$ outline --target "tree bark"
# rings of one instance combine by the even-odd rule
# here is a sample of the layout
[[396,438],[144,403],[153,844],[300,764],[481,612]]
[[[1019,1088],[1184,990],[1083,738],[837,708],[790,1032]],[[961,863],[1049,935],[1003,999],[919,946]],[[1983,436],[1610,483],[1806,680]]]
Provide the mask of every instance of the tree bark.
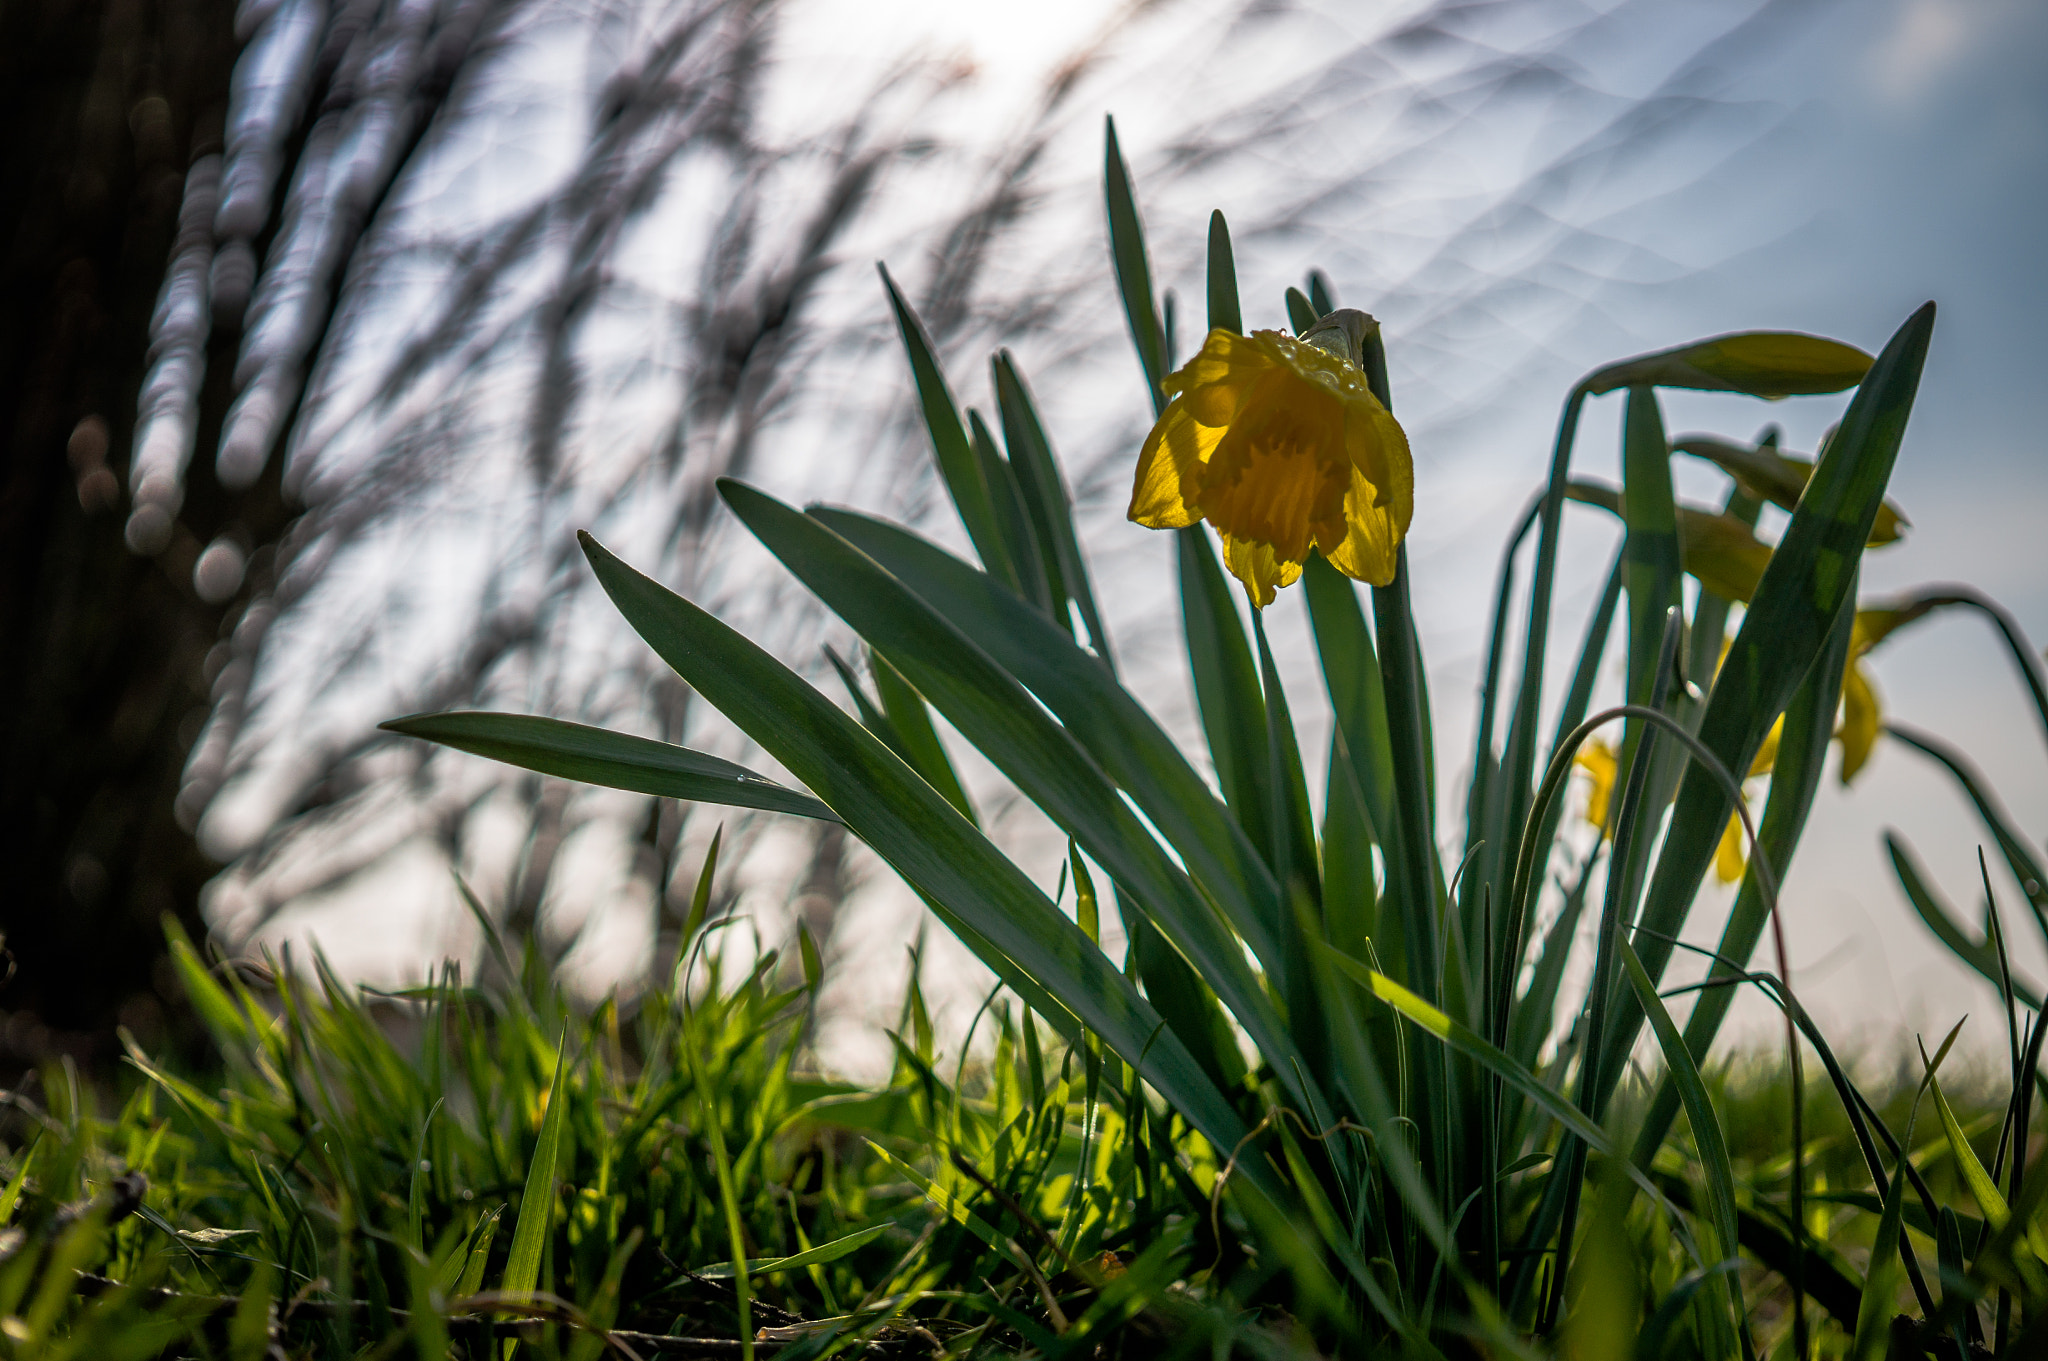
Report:
[[0,994],[0,1082],[65,1053],[92,1068],[118,1057],[117,1027],[125,1025],[151,1048],[197,1041],[164,965],[164,916],[200,934],[199,893],[214,869],[173,812],[184,756],[203,716],[210,680],[205,664],[222,628],[223,608],[198,599],[191,567],[208,537],[245,522],[259,544],[279,517],[275,481],[229,497],[198,467],[169,547],[155,557],[135,556],[124,543],[125,467],[152,317],[191,162],[218,149],[236,43],[232,0],[5,0],[0,5],[0,410],[0,788],[0,926],[7,954]]

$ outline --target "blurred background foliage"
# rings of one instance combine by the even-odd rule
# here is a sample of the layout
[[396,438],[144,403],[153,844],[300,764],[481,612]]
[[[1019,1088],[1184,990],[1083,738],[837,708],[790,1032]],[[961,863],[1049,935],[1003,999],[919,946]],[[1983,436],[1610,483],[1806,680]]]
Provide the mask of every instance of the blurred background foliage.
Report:
[[[544,930],[579,835],[623,862],[673,943],[685,807],[601,796],[391,746],[366,720],[395,712],[494,702],[737,749],[621,628],[597,633],[569,530],[585,526],[816,672],[822,620],[726,542],[711,513],[716,476],[760,470],[815,497],[882,499],[917,524],[932,493],[865,262],[889,255],[942,351],[1014,344],[1079,408],[1104,361],[1099,236],[1085,145],[1106,103],[1144,107],[1158,126],[1139,162],[1148,190],[1168,203],[1231,192],[1240,242],[1389,241],[1379,287],[1431,303],[1403,340],[1447,346],[1482,313],[1541,348],[1531,293],[1585,307],[1587,282],[1631,259],[1585,205],[1667,138],[1752,139],[1772,116],[1727,97],[1727,70],[1816,8],[1783,0],[1718,9],[1673,32],[1651,74],[1603,84],[1596,72],[1641,6],[1420,3],[1363,23],[1313,5],[1141,4],[1107,11],[1094,38],[1035,67],[995,114],[968,99],[982,73],[920,40],[915,6],[852,24],[828,5],[742,0],[9,0],[0,21],[6,198],[0,428],[7,431],[0,620],[13,659],[0,676],[0,847],[13,880],[0,912],[11,962],[0,1065],[13,1073],[59,1055],[103,1066],[124,1024],[156,1052],[199,1042],[165,959],[161,919],[243,940],[285,908],[392,870],[482,875],[508,935],[559,962],[579,940],[574,914]],[[836,827],[771,847],[795,913],[824,942],[858,871]],[[1133,433],[1097,420],[1065,455],[1086,506]],[[1469,160],[1520,119],[1532,132],[1515,174],[1465,179],[1416,167]],[[1154,250],[1193,259],[1200,244],[1166,235]],[[743,863],[757,828],[743,820],[728,855]]]

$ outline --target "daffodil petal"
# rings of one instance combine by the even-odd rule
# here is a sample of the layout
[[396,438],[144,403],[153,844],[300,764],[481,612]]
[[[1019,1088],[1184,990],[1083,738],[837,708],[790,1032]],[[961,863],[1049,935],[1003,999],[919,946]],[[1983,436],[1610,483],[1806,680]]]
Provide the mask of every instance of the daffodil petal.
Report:
[[1191,505],[1203,468],[1224,433],[1221,428],[1201,425],[1177,399],[1167,410],[1148,437],[1141,453],[1128,518],[1149,528],[1182,528],[1194,524],[1201,516]]
[[1300,562],[1281,559],[1271,544],[1224,534],[1223,538],[1225,566],[1243,583],[1254,606],[1262,609],[1274,600],[1277,588],[1291,585],[1299,576],[1302,566]]
[[1204,425],[1222,427],[1234,421],[1258,379],[1278,365],[1271,354],[1261,345],[1247,337],[1219,329],[1211,332],[1200,354],[1167,380],[1168,391],[1180,393],[1189,413]]
[[1403,529],[1389,507],[1374,507],[1376,487],[1354,471],[1344,505],[1342,536],[1335,544],[1319,533],[1319,543],[1331,564],[1346,575],[1379,587],[1391,582],[1396,568]]
[[1735,883],[1743,877],[1746,866],[1745,835],[1739,815],[1732,814],[1717,848],[1715,860],[1716,879],[1725,884]]
[[1618,770],[1617,756],[1613,748],[1595,737],[1581,746],[1574,759],[1575,763],[1589,778],[1590,784],[1585,815],[1588,823],[1599,829],[1603,838],[1608,834],[1607,823],[1611,794]]
[[1866,670],[1860,663],[1852,663],[1844,674],[1842,722],[1837,734],[1843,750],[1839,779],[1843,785],[1849,784],[1867,763],[1876,742],[1881,724],[1881,706]]
[[1783,715],[1779,716],[1760,746],[1747,775],[1752,778],[1768,775],[1774,770],[1775,758],[1779,749],[1784,723]]
[[1404,431],[1390,413],[1366,390],[1345,401],[1345,449],[1354,469],[1374,489],[1370,504],[1390,509],[1400,533],[1405,533],[1413,515],[1413,462]]

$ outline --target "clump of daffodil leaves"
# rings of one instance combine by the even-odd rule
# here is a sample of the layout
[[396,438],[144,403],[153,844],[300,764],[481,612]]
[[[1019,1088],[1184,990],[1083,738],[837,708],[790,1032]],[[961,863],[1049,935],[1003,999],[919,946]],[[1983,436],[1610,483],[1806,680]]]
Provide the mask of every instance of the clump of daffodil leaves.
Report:
[[1244,336],[1222,328],[1211,329],[1200,352],[1161,384],[1171,398],[1140,452],[1128,518],[1152,529],[1181,529],[1206,520],[1221,537],[1225,567],[1242,582],[1254,605],[1264,607],[1297,579],[1312,548],[1348,577],[1382,587],[1391,581],[1413,512],[1413,463],[1406,434],[1370,389],[1363,371],[1364,343],[1378,323],[1356,309],[1339,309],[1296,338],[1265,329]]
[[[1886,730],[1937,758],[1966,786],[2047,930],[2048,879],[1961,760],[1883,720],[1865,661],[1896,630],[1941,604],[1982,609],[2002,631],[2048,727],[2048,677],[2008,614],[1959,587],[1858,607],[1861,554],[1899,539],[1905,518],[1885,500],[1934,330],[1930,303],[1876,353],[1795,331],[1718,335],[1600,367],[1572,387],[1528,510],[1504,548],[1459,829],[1443,813],[1460,768],[1438,745],[1407,577],[1417,467],[1394,405],[1379,322],[1336,301],[1319,273],[1284,298],[1292,333],[1245,327],[1227,226],[1210,219],[1206,332],[1191,359],[1174,359],[1172,295],[1156,298],[1135,192],[1112,131],[1104,154],[1109,256],[1154,424],[1135,456],[1128,520],[1172,533],[1187,665],[1207,752],[1189,753],[1125,684],[1048,427],[1013,355],[992,357],[987,416],[963,407],[915,310],[884,274],[932,455],[971,555],[880,516],[832,506],[793,507],[733,480],[720,485],[731,511],[866,647],[833,661],[853,708],[585,536],[584,552],[614,604],[688,684],[807,789],[794,789],[698,751],[533,716],[444,713],[394,721],[393,729],[552,775],[838,824],[877,853],[1033,1015],[1012,1051],[1042,1121],[992,1099],[977,1148],[913,1145],[850,1102],[812,1117],[850,1122],[927,1193],[949,1286],[886,1307],[1016,1330],[1039,1355],[1125,1351],[1296,1356],[1884,1354],[1903,1279],[1915,1283],[1919,1339],[2005,1348],[2004,1323],[1955,1321],[2007,1290],[2030,1321],[2048,1317],[2048,1288],[2027,1244],[2048,1210],[2048,1158],[2011,1157],[2008,1192],[1945,1121],[1976,1202],[1931,1274],[1899,1231],[1912,1173],[1882,1153],[1904,1148],[1830,1058],[1827,1074],[1856,1138],[1836,1140],[1852,1252],[1807,1253],[1799,1082],[1783,1158],[1732,1159],[1701,1072],[1738,986],[1764,986],[1815,1049],[1827,1041],[1756,957],[1833,744],[1851,780]],[[1659,393],[1675,389],[1770,401],[1848,395],[1835,433],[1811,461],[1757,443],[1665,435]],[[1069,839],[1053,875],[993,842],[949,747],[963,741]],[[1554,585],[1571,502],[1618,514],[1627,533],[1584,621],[1561,619]],[[1674,1020],[1665,978],[1715,866],[1742,875],[1706,981]],[[1623,428],[1620,488],[1573,479],[1572,461],[1586,404],[1613,394]],[[1914,908],[1969,966],[2017,996],[2001,965],[1894,853]],[[1292,668],[1269,640],[1268,605],[1298,583],[1318,669]],[[1732,484],[1721,507],[1679,504],[1670,470],[1677,455],[1711,460]],[[1559,836],[1574,764],[1592,776],[1591,819],[1612,837]],[[1305,753],[1293,717],[1309,688],[1329,717],[1324,750]],[[1626,656],[1626,704],[1593,712],[1592,695],[1617,649]],[[2041,1027],[2008,1115],[2022,1153]],[[1605,863],[1597,931],[1578,930],[1598,863]],[[1762,816],[1748,822],[1744,781],[1769,775]],[[1765,504],[1788,512],[1773,543],[1756,535]]]

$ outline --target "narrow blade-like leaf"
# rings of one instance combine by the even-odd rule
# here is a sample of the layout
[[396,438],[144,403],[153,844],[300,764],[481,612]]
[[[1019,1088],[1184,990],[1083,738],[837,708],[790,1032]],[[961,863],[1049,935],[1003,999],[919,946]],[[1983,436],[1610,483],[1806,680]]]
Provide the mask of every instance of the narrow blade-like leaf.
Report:
[[650,795],[788,813],[835,822],[838,816],[818,800],[770,781],[736,764],[680,746],[545,717],[485,712],[451,712],[392,719],[379,727],[544,774]]

